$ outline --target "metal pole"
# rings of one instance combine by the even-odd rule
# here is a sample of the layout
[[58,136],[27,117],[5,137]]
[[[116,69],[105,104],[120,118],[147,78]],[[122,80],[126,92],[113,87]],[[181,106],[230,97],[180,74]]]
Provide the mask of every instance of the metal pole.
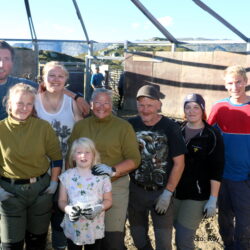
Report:
[[249,52],[250,50],[250,43],[248,41],[246,51]]
[[93,42],[91,41],[88,45],[88,54],[85,58],[85,67],[84,88],[84,98],[88,101],[90,101],[91,88],[90,84],[91,72],[91,64],[93,56]]
[[175,52],[176,50],[176,44],[172,44],[171,48],[171,52]]
[[83,29],[88,45],[90,43],[86,28],[85,27],[80,11],[77,4],[76,0],[72,0],[76,10],[76,13]]
[[171,35],[161,23],[151,14],[139,0],[131,0],[141,11],[153,24],[170,42],[175,43],[180,43],[175,37]]
[[89,39],[87,31],[82,18],[81,13],[78,7],[76,0],[72,0],[75,8],[76,9],[76,13],[77,15],[83,30],[88,44],[88,56],[85,57],[85,71],[84,82],[83,91],[84,97],[88,102],[90,98],[89,94],[90,92],[90,71],[91,59],[88,57],[92,56],[93,52],[93,44]]
[[124,51],[127,52],[128,48],[128,40],[125,40],[124,43]]
[[218,20],[233,32],[239,36],[242,39],[246,42],[250,42],[250,39],[247,37],[232,25],[223,18],[209,7],[201,1],[199,0],[193,0],[196,4],[204,10],[208,12],[211,15]]
[[32,39],[33,49],[35,53],[36,71],[35,73],[36,79],[37,80],[39,68],[39,50],[38,45],[37,38],[35,30],[33,23],[30,9],[29,2],[28,0],[24,0],[25,5],[28,19],[29,26],[30,28],[31,37]]

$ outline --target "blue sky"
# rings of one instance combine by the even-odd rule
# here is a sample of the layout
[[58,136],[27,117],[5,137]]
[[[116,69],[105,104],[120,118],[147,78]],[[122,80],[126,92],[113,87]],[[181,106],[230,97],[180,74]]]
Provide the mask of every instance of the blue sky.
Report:
[[[163,35],[154,27],[134,4],[129,0],[77,0],[78,5],[80,10],[90,39],[98,41],[120,41],[129,40],[131,41],[149,39],[156,36],[163,37]],[[167,29],[174,37],[179,38],[187,37],[192,38],[200,37],[214,39],[224,39],[241,40],[238,36],[221,24],[206,12],[199,7],[191,0],[141,0],[141,2]],[[31,9],[32,16],[38,39],[70,39],[85,40],[84,34],[76,15],[72,0],[29,0]],[[0,20],[1,26],[1,38],[30,38],[29,28],[24,4],[24,0],[13,0],[7,1],[1,0],[1,11]],[[250,34],[249,22],[250,0],[203,0],[203,2],[213,9],[249,38]]]

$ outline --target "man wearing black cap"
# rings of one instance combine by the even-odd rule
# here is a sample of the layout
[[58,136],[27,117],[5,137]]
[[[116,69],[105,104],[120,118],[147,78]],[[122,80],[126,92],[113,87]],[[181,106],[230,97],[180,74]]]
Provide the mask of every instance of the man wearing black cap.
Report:
[[171,243],[172,239],[173,217],[172,195],[181,177],[184,167],[184,154],[186,149],[179,126],[175,122],[164,116],[158,113],[161,109],[160,92],[152,85],[145,85],[138,90],[137,97],[137,107],[139,115],[129,120],[136,132],[137,138],[140,146],[140,150],[142,159],[141,164],[137,169],[130,174],[131,178],[130,186],[129,209],[129,219],[132,236],[136,247],[139,249],[151,250],[152,248],[148,235],[148,216],[150,211],[153,222],[155,234],[156,250],[167,250],[172,249]]

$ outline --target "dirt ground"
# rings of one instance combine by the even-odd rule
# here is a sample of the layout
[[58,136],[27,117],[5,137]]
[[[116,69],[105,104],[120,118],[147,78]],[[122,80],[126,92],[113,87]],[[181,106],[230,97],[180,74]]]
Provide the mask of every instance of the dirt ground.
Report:
[[[209,219],[202,221],[199,228],[196,233],[195,239],[195,249],[198,250],[222,250],[223,248],[223,244],[220,237],[218,230],[217,218],[213,218],[215,219]],[[126,226],[126,232],[125,243],[127,247],[128,250],[136,250],[137,248],[135,247],[132,239],[129,232],[129,223],[127,223]],[[155,247],[154,240],[154,236],[152,224],[149,229],[149,234],[150,238],[153,243],[153,247]],[[173,250],[175,250],[176,249],[174,240],[174,236],[175,232],[173,232],[173,242],[172,240]]]
[[[219,234],[218,229],[217,217],[215,217],[215,218],[202,221],[199,228],[196,233],[195,239],[195,250],[222,250],[223,248],[223,244]],[[135,250],[137,249],[134,245],[132,238],[130,234],[129,225],[128,221],[126,224],[126,229],[125,244],[128,250]],[[149,235],[151,240],[153,243],[153,247],[155,247],[154,240],[154,234],[152,225],[150,225],[149,231]],[[49,232],[48,239],[47,250],[52,250],[51,243],[50,233]],[[174,231],[173,233],[173,250],[175,250],[176,249],[174,241]]]

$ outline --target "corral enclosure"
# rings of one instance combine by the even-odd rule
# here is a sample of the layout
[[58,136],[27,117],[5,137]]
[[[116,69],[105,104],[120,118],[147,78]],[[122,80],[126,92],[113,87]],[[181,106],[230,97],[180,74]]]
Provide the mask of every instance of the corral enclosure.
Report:
[[[28,50],[24,49],[15,49],[15,54],[14,67],[12,73],[13,76],[16,76],[30,79],[34,81],[38,81],[37,77],[39,78],[41,77],[41,72],[36,77],[36,70],[37,72],[36,65],[37,65],[34,51],[29,49]],[[83,92],[84,80],[84,63],[80,62],[64,62],[64,66],[66,67],[69,72],[68,89],[69,89],[74,92]],[[40,63],[39,66],[39,70],[37,71],[40,71],[44,65],[44,63]]]
[[30,79],[35,80],[36,76],[35,77],[36,67],[36,60],[34,51],[30,50],[22,49],[15,49],[15,54],[14,65],[12,73],[13,76],[16,76],[25,78],[29,77]]
[[[224,69],[229,65],[240,64],[246,68],[250,79],[250,58],[249,53],[238,53],[217,51],[211,52],[188,52],[155,52],[154,54],[150,52],[136,52],[132,54],[128,53],[125,56],[125,88],[124,109],[136,112],[136,92],[142,85],[149,84],[157,85],[160,89],[162,97],[162,112],[167,115],[172,117],[179,118],[183,118],[183,100],[186,95],[190,93],[200,93],[206,101],[206,107],[208,115],[212,105],[218,100],[228,95],[224,87],[223,74]],[[28,77],[35,81],[35,56],[33,50],[23,50],[17,49],[13,75],[17,76]],[[72,70],[70,77],[70,90],[82,92],[83,84],[83,68],[76,70]]]
[[126,54],[125,67],[126,76],[125,85],[125,101],[124,105],[127,110],[136,110],[136,92],[142,85],[149,84],[153,84],[159,86],[162,96],[162,112],[169,116],[179,118],[183,117],[183,100],[186,95],[190,93],[200,93],[205,98],[207,113],[209,113],[212,105],[218,100],[228,96],[224,87],[223,72],[226,67],[232,65],[239,64],[246,68],[248,72],[248,77],[250,80],[250,56],[246,53],[235,53],[229,52],[215,51],[213,52],[157,52],[154,54],[147,52],[141,52],[130,54]]

